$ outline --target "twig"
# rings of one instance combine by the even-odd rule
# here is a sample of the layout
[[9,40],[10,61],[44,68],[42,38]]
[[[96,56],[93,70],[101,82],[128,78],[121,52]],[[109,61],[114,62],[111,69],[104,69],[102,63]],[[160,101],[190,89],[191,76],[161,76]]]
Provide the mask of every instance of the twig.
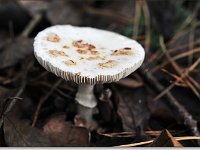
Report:
[[[176,117],[180,117],[180,119],[184,121],[184,123],[190,130],[195,136],[199,136],[200,134],[197,127],[197,121],[193,119],[192,115],[183,107],[169,91],[167,91],[165,97],[166,95],[167,101],[163,101],[172,107],[172,109],[176,115]],[[143,68],[142,66],[139,70],[141,74],[150,84],[151,85],[155,88],[156,88],[157,91],[162,92],[165,88],[156,78],[149,73],[145,74],[143,72],[141,69],[145,70]],[[191,71],[188,68],[187,72]],[[199,60],[200,62],[200,57]],[[191,69],[193,69],[192,67]]]
[[[152,143],[154,140],[151,140],[147,141],[141,142],[129,144],[116,146],[114,147],[132,147],[144,145]],[[190,140],[200,140],[200,137],[198,136],[186,136],[184,137],[175,137],[174,136],[175,140],[179,141]]]
[[135,3],[135,12],[134,16],[133,31],[133,36],[131,36],[135,39],[137,39],[138,34],[139,30],[138,32],[139,28],[139,23],[141,15],[141,0],[136,0]]
[[34,77],[31,81],[30,79],[30,82],[34,82],[41,78],[45,76],[49,73],[48,71],[44,71],[44,72],[40,74],[40,75],[35,78]]
[[51,89],[45,96],[46,97],[42,97],[39,102],[37,106],[36,110],[33,116],[33,118],[32,125],[30,126],[35,127],[37,121],[41,108],[44,103],[54,91],[61,83],[63,80],[61,79],[59,79],[54,85]]
[[179,33],[180,32],[184,29],[194,20],[196,16],[198,11],[198,7],[196,7],[191,15],[188,16],[179,28],[175,34]]
[[[198,59],[196,60],[198,61],[194,61],[196,62],[192,64],[194,65],[192,65],[182,73],[183,72],[179,73],[182,75],[180,75],[181,77],[174,82],[174,83],[169,86],[167,87],[169,88],[165,88],[165,90],[161,92],[158,96],[157,95],[155,99],[154,97],[154,100],[158,100],[159,99],[167,93],[173,88],[175,84],[179,82],[182,78],[184,78],[193,70],[198,66],[200,62],[200,58]],[[194,91],[197,93],[195,93],[199,99],[200,96],[198,92],[199,91]],[[188,83],[187,85],[189,86]]]
[[[185,74],[185,73],[182,72],[182,70],[176,62],[172,60],[170,56],[167,52],[164,42],[163,38],[161,36],[160,39],[161,48],[164,53],[166,57],[170,62],[176,71],[181,77],[181,78],[185,78],[185,82],[188,86],[189,87],[190,87],[197,97],[200,99],[200,95],[196,89],[190,82],[191,81],[188,81],[185,77],[188,77],[189,72]],[[193,66],[193,64],[191,68],[190,66],[190,71],[192,67],[194,70],[194,68],[199,64],[197,60],[197,63],[194,63],[196,66]],[[176,83],[179,83],[177,82],[181,80],[179,79],[178,79]],[[174,87],[175,84],[170,88],[170,89]],[[164,93],[164,92],[165,91],[161,92]],[[160,93],[159,95],[161,95]],[[183,75],[184,73],[184,76]],[[156,99],[157,101],[157,98]]]
[[144,13],[145,27],[145,50],[148,55],[149,53],[148,54],[150,46],[151,39],[150,32],[151,34],[150,29],[150,15],[148,7],[147,2],[146,0],[143,0],[142,9]]
[[9,84],[15,81],[21,77],[21,72],[17,73],[16,73],[14,77],[7,79],[3,80],[2,83],[2,84],[7,85],[5,84]]
[[[193,50],[194,45],[194,41],[195,35],[194,37],[195,33],[194,35],[195,29],[193,25],[192,25],[191,29],[189,30],[191,30],[189,36],[189,49],[192,49]],[[188,65],[190,66],[192,63],[193,58],[193,54],[189,56],[188,59]]]
[[154,140],[149,140],[147,141],[135,143],[122,145],[116,146],[113,147],[132,147],[144,145],[152,143]]
[[126,16],[123,15],[109,10],[107,9],[96,9],[92,7],[86,6],[85,5],[84,10],[87,11],[85,12],[93,15],[102,16],[109,17],[123,23],[131,23],[132,17]]
[[[193,55],[197,53],[200,53],[200,48],[199,47],[192,50],[189,50],[183,53],[177,55],[171,58],[174,62],[175,61],[182,58],[186,57],[193,54]],[[154,68],[150,70],[150,73],[154,73],[155,72],[159,69],[165,66],[171,62],[168,60],[167,60],[165,61],[159,65]]]
[[[121,132],[119,133],[98,133],[98,134],[109,137],[132,137],[136,136],[136,132]],[[156,136],[161,135],[159,134],[163,131],[144,131],[144,133],[149,135],[152,136]],[[170,130],[170,133],[172,134],[176,134],[178,133],[174,130]],[[179,133],[181,133],[180,131]]]
[[[183,49],[188,48],[191,43],[192,42],[187,42],[189,43],[183,44],[169,49],[169,51],[168,49],[169,53],[176,52],[179,50]],[[193,46],[195,46],[200,44],[200,40],[195,40],[197,41],[193,41]],[[191,51],[191,49],[190,49],[187,51]]]
[[[175,34],[172,38],[167,44],[167,46],[173,45],[176,41],[182,37],[190,32],[190,29],[186,30],[182,32]],[[151,63],[155,62],[162,58],[163,55],[161,55],[161,50],[160,52],[159,50],[150,57],[148,62]],[[187,43],[186,44],[179,46],[178,46],[174,48],[169,49],[168,53],[169,52],[170,53],[174,51],[176,51],[180,49],[188,47],[189,46],[187,45],[191,43]],[[192,27],[196,28],[200,26],[200,22],[198,22],[192,25],[194,26]],[[192,44],[196,45],[200,43],[200,41],[198,40],[196,41]],[[158,68],[157,66],[156,68]]]
[[4,107],[0,115],[0,129],[3,124],[4,115],[5,117],[7,113],[10,112],[14,105],[16,104],[17,100],[21,100],[21,98],[19,98],[20,96],[23,92],[26,85],[27,70],[32,66],[33,63],[32,62],[28,64],[28,68],[28,69],[26,69],[24,68],[27,66],[26,62],[25,65],[23,65],[22,69],[24,73],[23,74],[21,79],[22,81],[22,83],[19,89],[15,95],[14,97],[11,97],[6,100],[5,99],[5,103],[3,107]]
[[189,72],[193,70],[198,64],[199,66],[200,61],[200,57],[194,64],[193,62],[193,65],[185,71],[183,72],[185,73],[182,73],[180,78],[178,79],[172,84],[166,88],[165,87],[165,91],[164,89],[158,96],[157,95],[155,99],[154,97],[154,100],[158,100],[159,99],[166,94],[173,88],[176,83],[177,83],[188,74],[189,74]]
[[0,119],[0,128],[1,128],[3,124],[4,118],[9,111],[10,113],[10,111],[13,107],[15,104],[17,100],[21,100],[22,99],[17,97],[13,97],[12,98],[8,98],[5,100],[5,104],[4,104],[2,112],[1,110]]
[[[160,70],[166,73],[175,79],[178,80],[180,77],[174,74],[163,68]],[[184,80],[181,78],[179,83],[180,83],[184,84]],[[186,85],[186,87],[187,87],[187,86]]]
[[[70,100],[74,100],[74,97],[73,97],[61,90],[56,88],[55,91],[61,96],[68,100],[69,99]],[[53,87],[51,85],[46,83],[47,82],[39,82],[39,85],[37,83],[35,84],[41,87],[42,86],[43,86],[47,87],[51,89]],[[34,83],[30,84],[33,85],[36,83]],[[70,92],[71,92],[71,91],[70,90]]]
[[[190,32],[190,29],[186,29],[188,30],[185,30],[176,34],[175,35],[170,41],[167,45],[170,46],[168,45],[172,45],[179,39]],[[196,28],[200,26],[200,22],[195,22],[194,27]]]
[[38,14],[34,16],[34,17],[29,23],[22,33],[21,34],[22,37],[28,37],[28,36],[34,28],[39,22],[42,18],[42,14],[40,13],[38,13]]
[[188,77],[189,79],[194,86],[200,91],[200,84],[192,78],[189,76]]

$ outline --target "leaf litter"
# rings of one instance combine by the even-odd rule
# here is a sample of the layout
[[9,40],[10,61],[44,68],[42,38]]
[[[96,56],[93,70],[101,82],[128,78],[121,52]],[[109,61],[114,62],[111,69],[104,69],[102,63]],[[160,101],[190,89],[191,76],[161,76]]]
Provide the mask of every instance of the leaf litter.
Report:
[[[185,25],[177,31],[172,25],[176,17],[172,17],[167,21],[166,13],[161,13],[163,17],[160,17],[156,12],[169,12],[169,14],[178,13],[178,9],[186,10],[185,3],[172,5],[170,2],[156,2],[138,1],[125,3],[121,1],[117,2],[111,1],[88,1],[83,4],[81,1],[72,2],[55,1],[43,1],[41,7],[37,4],[20,1],[19,6],[17,1],[1,2],[0,15],[8,7],[11,13],[6,13],[11,22],[1,16],[0,31],[1,35],[0,52],[0,109],[2,124],[0,134],[0,146],[7,146],[93,146],[125,146],[198,146],[199,138],[199,98],[200,90],[199,83],[200,79],[199,72],[199,25],[193,20],[198,18],[195,14],[196,9],[191,9],[191,13],[187,16],[192,21],[188,24],[185,18],[181,23]],[[142,67],[134,73],[116,83],[100,85],[95,92],[99,104],[94,114],[94,118],[98,124],[98,128],[90,132],[85,127],[85,121],[78,118],[76,106],[74,99],[77,88],[76,84],[69,82],[61,83],[56,86],[54,86],[59,79],[44,70],[36,61],[33,56],[33,35],[45,28],[55,24],[67,24],[91,26],[119,32],[131,37],[136,37],[139,42],[146,48],[146,58]],[[11,101],[5,103],[8,98],[17,95],[20,100],[13,103],[12,108],[5,114],[5,104],[9,105]],[[163,36],[159,39],[154,31],[150,31],[149,27],[151,20],[153,29]],[[197,1],[190,1],[191,7],[196,6]],[[164,32],[159,30],[169,24]],[[141,15],[139,11],[143,11],[144,16]],[[117,15],[112,14],[118,10]],[[26,5],[30,8],[25,10]],[[143,18],[145,21],[138,21]],[[163,9],[164,6],[169,9]],[[78,5],[81,9],[77,9]],[[41,10],[45,12],[41,14]],[[178,126],[182,126],[181,130]],[[38,15],[36,18],[34,14]]]

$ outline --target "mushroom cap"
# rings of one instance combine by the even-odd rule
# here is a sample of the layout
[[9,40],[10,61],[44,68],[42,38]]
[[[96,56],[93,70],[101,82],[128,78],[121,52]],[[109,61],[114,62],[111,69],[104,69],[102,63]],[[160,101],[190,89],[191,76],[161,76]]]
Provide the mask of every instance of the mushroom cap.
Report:
[[34,53],[36,58],[41,65],[49,71],[66,80],[70,80],[79,83],[93,84],[100,83],[107,83],[117,81],[133,72],[140,67],[144,59],[145,54],[142,46],[136,41],[116,33],[112,32],[89,27],[79,27],[68,25],[57,25],[48,28],[38,33],[34,40]]

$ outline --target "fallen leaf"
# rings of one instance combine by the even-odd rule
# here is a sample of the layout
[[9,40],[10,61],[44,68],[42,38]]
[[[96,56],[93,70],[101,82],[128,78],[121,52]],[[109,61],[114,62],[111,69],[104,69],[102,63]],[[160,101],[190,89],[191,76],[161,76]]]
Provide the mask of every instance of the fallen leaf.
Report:
[[15,106],[8,114],[4,116],[4,127],[3,125],[4,135],[5,141],[8,146],[15,147],[24,147],[24,146],[32,147],[41,146],[39,147],[46,146],[54,146],[44,134],[41,129],[36,128],[32,128],[29,120],[21,119],[21,115],[23,115],[19,106],[22,102],[23,104],[23,100],[20,100],[16,102]]
[[42,132],[42,130],[36,128],[32,128],[30,125],[29,121],[25,120],[20,120],[15,118],[5,117],[4,120],[4,135],[6,143],[8,146],[17,147],[28,146],[28,147],[49,146],[54,146]]
[[121,87],[117,87],[117,92],[119,99],[117,110],[117,112],[119,115],[122,121],[124,131],[133,131],[137,130],[138,127],[142,129],[144,128],[147,123],[150,116],[149,110],[147,106],[147,99],[145,95],[146,92],[144,88],[138,88],[133,90],[133,89]]
[[6,99],[7,98],[11,96],[14,92],[13,90],[5,88],[1,86],[0,87],[0,114],[1,116],[3,112],[2,111],[4,110],[4,106]]
[[181,143],[176,140],[170,133],[169,131],[165,129],[166,130],[163,130],[159,136],[148,146],[152,147],[183,147]]
[[133,131],[135,127],[135,121],[134,116],[131,111],[127,103],[123,101],[125,100],[121,99],[118,105],[118,111],[117,111],[122,121],[124,131]]
[[33,39],[26,38],[22,37],[20,37],[15,40],[17,41],[15,41],[6,47],[0,54],[0,69],[3,69],[7,67],[10,67],[16,64],[21,61],[23,64],[23,61],[22,60],[29,56],[33,54]]
[[58,115],[60,116],[55,116],[50,118],[45,125],[44,124],[43,130],[46,136],[57,146],[89,146],[89,140],[90,136],[89,132],[86,128],[78,127],[75,126],[65,121],[65,116],[63,115]]
[[142,82],[134,79],[125,78],[123,79],[122,79],[117,82],[116,83],[120,85],[132,88],[137,88],[142,86],[144,84]]

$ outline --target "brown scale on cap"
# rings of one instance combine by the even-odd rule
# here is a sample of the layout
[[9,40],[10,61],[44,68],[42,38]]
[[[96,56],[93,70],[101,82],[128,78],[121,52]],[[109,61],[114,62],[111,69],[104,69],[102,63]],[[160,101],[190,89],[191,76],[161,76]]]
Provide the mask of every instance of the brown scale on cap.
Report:
[[96,55],[100,53],[94,49],[96,49],[97,48],[93,45],[88,43],[84,43],[83,40],[79,40],[77,41],[73,41],[72,44],[73,46],[78,48],[80,49],[76,50],[79,54],[89,54],[89,53],[93,55]]
[[88,50],[78,49],[79,50],[75,50],[80,54],[87,54],[88,52]]
[[88,50],[91,50],[96,48],[94,45],[90,44],[88,44]]
[[69,46],[65,45],[62,47],[67,49],[70,48]]
[[62,62],[68,66],[75,66],[76,64],[76,62],[72,60],[67,60],[69,61],[64,61]]
[[99,52],[94,50],[93,50],[89,52],[93,55],[95,55],[99,54]]
[[91,56],[86,59],[88,60],[99,60],[104,59],[102,57],[98,56]]
[[111,55],[111,56],[115,56],[124,55],[133,55],[133,50],[132,52],[131,48],[122,48],[124,49],[114,50]]
[[89,54],[89,53],[93,55],[96,55],[100,53],[98,51],[90,50],[78,49],[79,50],[75,50],[80,54]]
[[77,41],[73,41],[72,44],[74,47],[81,48],[87,48],[89,50],[95,49],[96,47],[94,45],[86,43],[83,42],[83,40],[79,40]]
[[117,61],[115,60],[109,60],[103,63],[100,63],[98,64],[101,69],[110,68],[112,68],[117,65]]
[[49,53],[50,54],[57,57],[58,56],[64,56],[68,57],[68,56],[65,52],[56,50],[50,50],[48,51]]
[[84,58],[85,57],[80,57],[79,60],[83,60]]
[[48,37],[47,38],[48,41],[53,42],[59,42],[60,40],[60,38],[57,34],[53,33],[49,33]]

